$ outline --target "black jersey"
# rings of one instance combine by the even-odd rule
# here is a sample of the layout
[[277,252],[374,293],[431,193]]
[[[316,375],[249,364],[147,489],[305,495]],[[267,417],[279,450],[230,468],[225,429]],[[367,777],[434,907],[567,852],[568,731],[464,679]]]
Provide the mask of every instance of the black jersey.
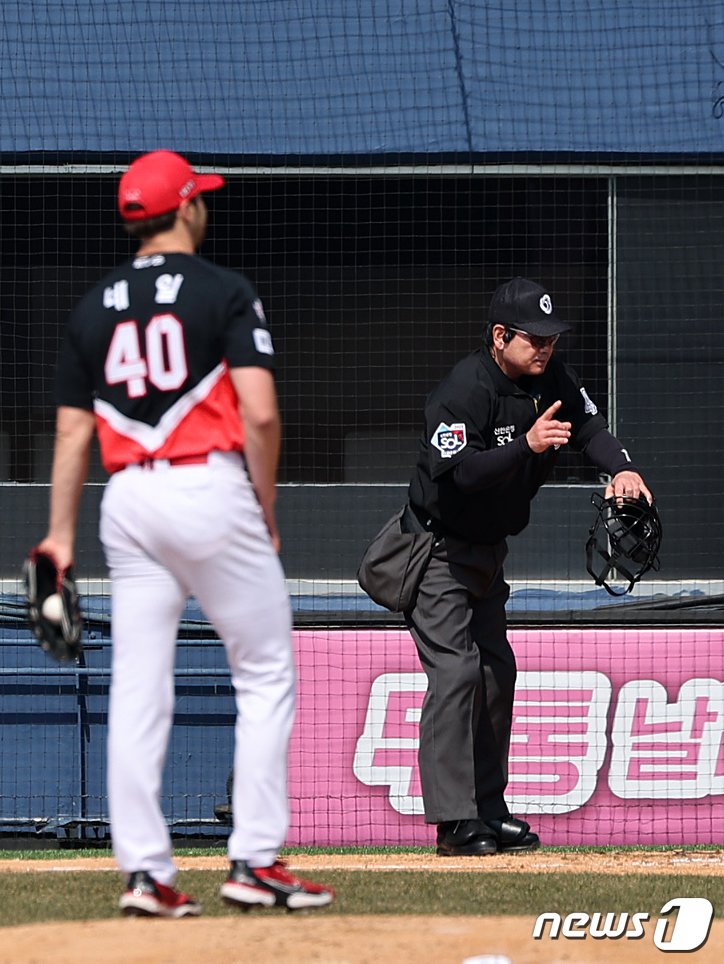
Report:
[[[425,426],[421,437],[417,465],[409,489],[410,502],[434,521],[439,529],[475,544],[493,544],[521,531],[529,521],[531,500],[551,472],[557,454],[553,447],[540,454],[533,453],[522,437],[538,417],[558,399],[564,403],[554,418],[572,423],[570,445],[576,450],[582,450],[593,436],[607,427],[606,422],[586,393],[574,371],[553,355],[543,374],[524,378],[517,383],[510,380],[485,350],[477,351],[460,361],[427,398],[425,410]],[[490,485],[478,492],[463,492],[453,479],[455,466],[473,453],[494,449],[511,444],[516,444],[515,457]]]
[[229,368],[252,366],[273,370],[273,346],[262,305],[249,281],[242,275],[220,267],[195,255],[175,253],[139,256],[118,267],[87,293],[70,315],[59,362],[57,380],[57,404],[94,411],[104,467],[111,473],[146,458],[170,458],[199,455],[214,450],[227,451],[243,449],[243,430]]

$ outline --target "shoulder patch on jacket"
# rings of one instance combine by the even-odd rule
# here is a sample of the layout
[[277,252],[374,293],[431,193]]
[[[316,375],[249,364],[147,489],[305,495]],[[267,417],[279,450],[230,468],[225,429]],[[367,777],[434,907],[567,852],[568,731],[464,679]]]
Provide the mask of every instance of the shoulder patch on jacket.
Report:
[[467,436],[465,423],[454,423],[450,425],[441,422],[435,430],[430,441],[433,446],[440,452],[443,458],[451,458],[467,446]]

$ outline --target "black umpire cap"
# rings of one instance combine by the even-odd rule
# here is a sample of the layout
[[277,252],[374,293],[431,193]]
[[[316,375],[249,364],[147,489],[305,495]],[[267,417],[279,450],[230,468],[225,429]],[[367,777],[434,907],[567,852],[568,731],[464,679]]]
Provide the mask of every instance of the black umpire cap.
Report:
[[500,324],[536,336],[547,337],[569,331],[571,327],[556,316],[550,294],[539,284],[521,277],[517,277],[497,287],[492,299],[489,312],[489,324]]

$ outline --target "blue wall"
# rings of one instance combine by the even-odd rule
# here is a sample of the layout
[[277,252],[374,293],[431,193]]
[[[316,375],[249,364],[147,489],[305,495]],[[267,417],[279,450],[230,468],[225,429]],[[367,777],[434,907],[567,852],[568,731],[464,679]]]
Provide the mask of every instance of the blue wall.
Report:
[[125,0],[121,4],[82,1],[46,4],[5,1],[0,26],[0,152],[136,152],[162,146],[201,154],[266,155],[311,155],[454,152],[550,152],[698,153],[721,151],[724,95],[724,10],[719,0],[639,0],[635,4],[606,0],[298,0],[293,4],[279,0]]
[[[62,836],[78,836],[103,834],[108,818],[106,790],[106,749],[108,692],[110,681],[110,640],[107,631],[91,630],[85,633],[82,664],[58,665],[39,649],[30,632],[21,624],[0,627],[0,835],[35,830]],[[226,783],[232,762],[235,707],[223,647],[216,639],[179,641],[176,664],[176,709],[162,792],[162,809],[173,830],[179,833],[225,835],[225,826],[215,821],[214,806],[227,802]]]

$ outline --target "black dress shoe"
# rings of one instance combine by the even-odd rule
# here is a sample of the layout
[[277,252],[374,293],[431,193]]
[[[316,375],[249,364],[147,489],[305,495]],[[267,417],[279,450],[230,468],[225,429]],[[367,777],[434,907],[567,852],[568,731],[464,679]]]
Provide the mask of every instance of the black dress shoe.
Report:
[[483,822],[483,826],[493,833],[497,842],[497,853],[519,853],[528,852],[539,848],[540,842],[538,835],[531,831],[528,822],[509,816],[502,819],[487,820]]
[[495,854],[498,849],[495,833],[479,819],[467,819],[469,820],[451,821],[439,824],[437,834],[437,856],[485,856]]

